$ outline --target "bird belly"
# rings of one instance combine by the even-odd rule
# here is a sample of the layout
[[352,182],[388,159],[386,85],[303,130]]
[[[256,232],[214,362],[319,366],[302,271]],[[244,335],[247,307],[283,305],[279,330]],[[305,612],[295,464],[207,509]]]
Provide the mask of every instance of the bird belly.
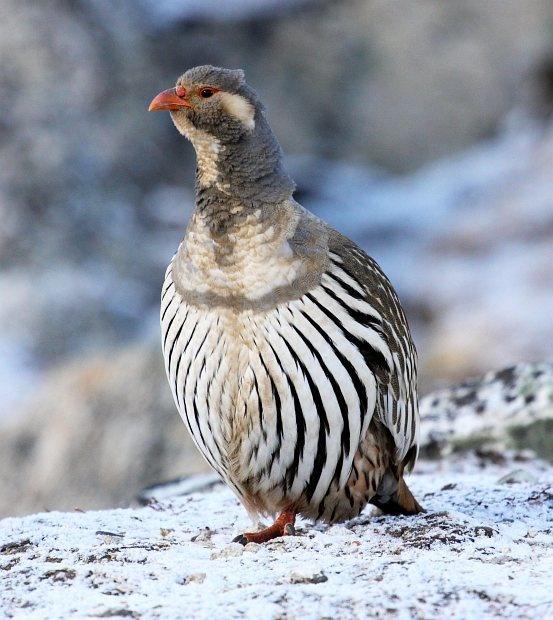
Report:
[[340,502],[348,501],[346,487],[351,475],[353,459],[369,424],[376,400],[376,389],[373,374],[360,364],[354,369],[355,353],[348,342],[319,316],[316,328],[304,315],[310,308],[308,300],[295,300],[269,311],[259,312],[194,306],[186,303],[169,283],[162,304],[162,329],[166,370],[177,407],[197,446],[208,462],[237,494],[251,515],[272,514],[292,504],[307,517],[329,519]]
[[280,468],[293,462],[293,449],[297,434],[293,421],[288,416],[288,402],[275,400],[274,387],[268,373],[272,361],[265,361],[258,348],[260,324],[264,318],[248,313],[240,315],[227,310],[198,308],[176,300],[176,293],[162,320],[162,328],[166,369],[176,405],[196,445],[207,461],[237,494],[251,514],[272,513],[278,510],[286,494],[279,483],[283,476]]

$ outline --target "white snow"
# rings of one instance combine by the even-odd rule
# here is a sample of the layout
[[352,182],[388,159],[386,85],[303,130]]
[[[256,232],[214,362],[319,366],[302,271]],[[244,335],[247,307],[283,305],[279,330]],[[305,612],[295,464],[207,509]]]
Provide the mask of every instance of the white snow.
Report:
[[[230,491],[218,484],[210,490],[153,502],[145,508],[82,513],[50,513],[0,521],[0,618],[48,619],[128,616],[135,618],[391,618],[476,618],[489,617],[552,618],[553,524],[553,466],[536,461],[495,465],[467,457],[420,463],[409,483],[428,513],[409,518],[374,516],[370,510],[351,522],[330,527],[300,522],[299,536],[276,540],[264,546],[232,543],[232,538],[249,526],[245,512]],[[499,484],[499,479],[518,467],[525,475],[514,475],[515,484]]]

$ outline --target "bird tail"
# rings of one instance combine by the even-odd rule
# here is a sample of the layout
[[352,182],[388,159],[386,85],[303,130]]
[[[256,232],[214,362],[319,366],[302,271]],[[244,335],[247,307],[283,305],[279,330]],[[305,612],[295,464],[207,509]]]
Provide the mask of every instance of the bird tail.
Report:
[[[392,483],[395,488],[390,494],[390,479],[386,480],[387,476],[392,477],[391,472],[386,472],[384,479],[379,487],[375,496],[371,499],[371,503],[387,514],[394,515],[410,515],[417,514],[425,511],[415,498],[406,483],[402,475],[397,481],[394,477],[395,484]],[[388,487],[388,492],[386,492],[386,487]]]

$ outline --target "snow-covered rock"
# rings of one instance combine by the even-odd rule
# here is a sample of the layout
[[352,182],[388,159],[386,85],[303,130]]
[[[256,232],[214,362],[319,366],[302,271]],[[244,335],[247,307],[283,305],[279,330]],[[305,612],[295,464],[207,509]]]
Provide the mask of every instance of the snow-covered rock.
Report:
[[463,382],[459,385],[431,393],[420,401],[421,429],[420,444],[424,453],[434,455],[473,448],[494,447],[503,451],[507,448],[530,449],[544,458],[553,459],[553,364],[519,364],[499,371],[490,372],[480,378]]
[[94,512],[52,513],[0,520],[0,614],[1,618],[46,619],[126,617],[135,618],[254,618],[258,620],[278,618],[476,618],[489,617],[548,618],[553,612],[551,592],[553,511],[553,467],[534,460],[522,465],[535,482],[498,483],[514,464],[477,463],[471,458],[421,464],[409,484],[428,512],[411,518],[376,516],[368,509],[357,519],[330,527],[300,522],[298,536],[279,539],[263,546],[231,543],[232,538],[249,526],[246,515],[231,492],[221,485],[200,493],[151,501],[145,508]]

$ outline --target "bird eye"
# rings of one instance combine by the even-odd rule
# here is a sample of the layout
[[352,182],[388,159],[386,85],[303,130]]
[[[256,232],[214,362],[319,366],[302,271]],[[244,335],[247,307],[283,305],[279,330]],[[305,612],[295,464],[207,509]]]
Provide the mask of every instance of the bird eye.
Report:
[[207,98],[211,97],[214,93],[214,90],[210,88],[202,88],[200,92],[200,96],[203,98]]

